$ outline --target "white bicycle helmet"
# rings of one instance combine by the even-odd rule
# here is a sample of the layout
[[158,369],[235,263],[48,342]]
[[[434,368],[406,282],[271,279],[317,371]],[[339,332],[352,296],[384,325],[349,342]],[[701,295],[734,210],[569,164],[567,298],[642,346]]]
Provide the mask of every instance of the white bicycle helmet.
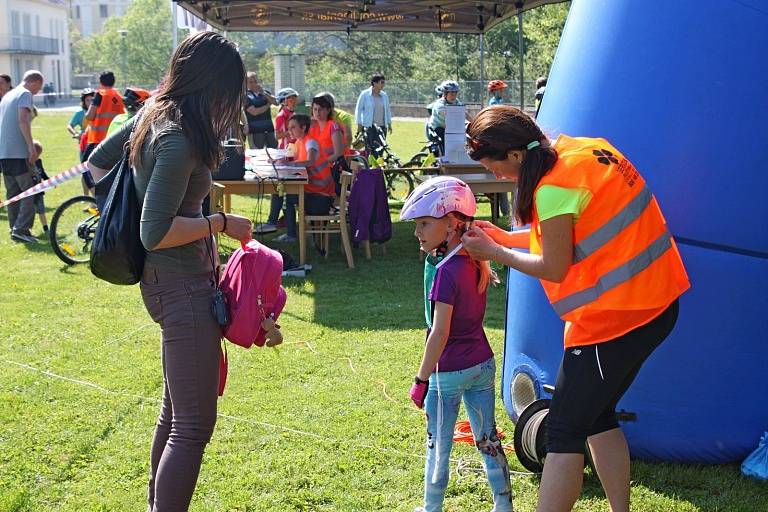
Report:
[[297,91],[291,88],[282,88],[277,92],[276,97],[277,101],[281,104],[288,98],[292,96],[298,97],[299,95]]
[[441,218],[452,212],[458,212],[468,217],[473,217],[476,212],[476,203],[474,195],[468,185],[459,179],[451,176],[439,176],[430,179],[419,185],[408,197],[400,213],[400,220],[412,220],[416,218],[428,216],[437,218]]

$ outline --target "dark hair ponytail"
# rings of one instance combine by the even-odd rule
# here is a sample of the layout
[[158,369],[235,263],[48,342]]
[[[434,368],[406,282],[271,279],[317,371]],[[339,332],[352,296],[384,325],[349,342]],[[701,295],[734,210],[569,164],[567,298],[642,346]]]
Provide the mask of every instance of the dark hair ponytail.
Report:
[[[498,161],[506,159],[509,151],[518,150],[525,151],[519,178],[515,203],[515,215],[519,224],[529,224],[533,218],[533,194],[541,179],[554,165],[557,159],[557,153],[550,146],[547,138],[529,115],[510,105],[497,105],[483,109],[467,127],[467,152],[473,160],[487,159]],[[539,142],[538,146],[528,149],[528,145],[534,141]]]

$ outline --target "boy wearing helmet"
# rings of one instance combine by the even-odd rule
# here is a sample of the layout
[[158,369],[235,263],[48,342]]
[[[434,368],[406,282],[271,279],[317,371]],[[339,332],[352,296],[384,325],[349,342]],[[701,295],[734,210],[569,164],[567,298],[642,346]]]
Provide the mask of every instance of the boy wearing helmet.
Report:
[[503,95],[504,91],[508,86],[504,81],[500,80],[493,80],[489,82],[487,89],[490,96],[488,104],[490,106],[504,103]]
[[108,136],[119,129],[119,127],[136,115],[137,112],[141,109],[145,101],[151,96],[148,90],[136,87],[127,87],[124,95],[123,96],[123,102],[126,112],[115,117],[109,127],[107,132]]
[[427,326],[427,338],[421,362],[409,395],[417,408],[425,408],[427,424],[427,449],[423,507],[416,508],[414,512],[432,512],[441,510],[449,477],[449,462],[455,425],[461,401],[465,403],[476,445],[483,457],[487,478],[493,492],[494,512],[509,512],[513,511],[509,467],[495,426],[495,358],[483,328],[488,283],[498,281],[486,261],[473,260],[463,249],[461,237],[471,225],[476,209],[474,195],[465,183],[455,177],[439,176],[420,184],[407,199],[400,215],[401,220],[415,220],[415,235],[419,241],[420,249],[426,253],[424,279],[425,318]]

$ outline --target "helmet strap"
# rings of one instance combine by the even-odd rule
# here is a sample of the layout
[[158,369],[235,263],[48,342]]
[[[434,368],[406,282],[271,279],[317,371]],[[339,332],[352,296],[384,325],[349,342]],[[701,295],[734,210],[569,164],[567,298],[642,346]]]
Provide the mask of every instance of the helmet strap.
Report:
[[435,248],[435,256],[438,258],[442,258],[447,252],[448,243],[448,239],[444,241],[439,245]]

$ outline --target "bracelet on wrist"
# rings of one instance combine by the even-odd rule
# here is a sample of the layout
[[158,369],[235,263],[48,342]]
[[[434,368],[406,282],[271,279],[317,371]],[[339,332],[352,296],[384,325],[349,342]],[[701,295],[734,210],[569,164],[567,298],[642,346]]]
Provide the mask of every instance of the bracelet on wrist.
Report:
[[223,226],[221,230],[221,232],[226,232],[227,226],[227,217],[225,213],[220,211],[218,212],[216,212],[216,213],[221,215],[223,219]]
[[427,380],[423,380],[418,377],[418,375],[414,377],[414,380],[415,384],[427,384],[428,382],[428,378]]

